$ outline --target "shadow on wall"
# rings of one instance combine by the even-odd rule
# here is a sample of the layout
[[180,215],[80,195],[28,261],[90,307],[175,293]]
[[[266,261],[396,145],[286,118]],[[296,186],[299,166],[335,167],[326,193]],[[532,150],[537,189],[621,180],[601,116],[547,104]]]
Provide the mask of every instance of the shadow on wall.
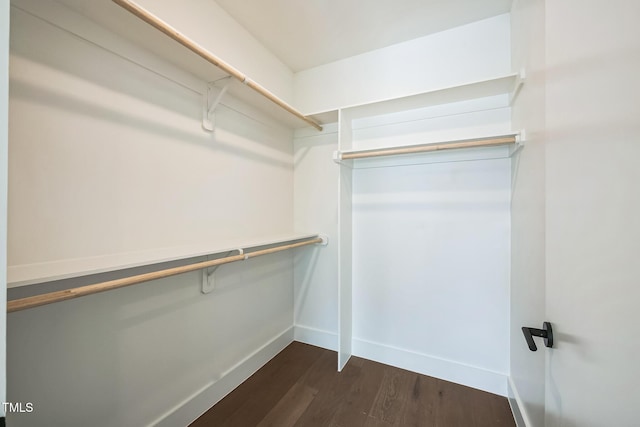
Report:
[[[302,279],[297,281],[298,287],[296,290],[294,304],[294,324],[297,320],[297,313],[303,309],[304,305],[308,303],[307,296],[309,289],[311,285],[311,281],[315,273],[321,248],[316,247],[312,250],[302,251],[298,251],[294,256],[294,264],[307,266]],[[329,313],[329,315],[334,315],[336,314]]]
[[8,400],[14,402],[33,402],[34,413],[9,414],[10,425],[27,426],[49,424],[75,426],[145,425],[203,388],[214,383],[238,362],[292,324],[292,254],[275,254],[227,265],[216,272],[219,288],[207,295],[201,294],[199,271],[10,314],[8,320]]
[[11,55],[49,69],[53,73],[80,80],[123,95],[144,100],[163,109],[181,114],[190,109],[196,112],[200,112],[200,103],[191,106],[191,98],[199,95],[193,90],[182,87],[159,74],[150,71],[92,42],[87,41],[14,6],[11,9]]
[[[291,130],[265,124],[240,112],[223,106],[219,128],[259,145],[268,147],[274,154],[257,153],[253,150],[239,147],[201,128],[202,108],[202,95],[195,91],[134,63],[95,44],[84,40],[12,6],[11,63],[11,96],[25,98],[37,104],[49,105],[61,109],[143,130],[184,142],[200,144],[206,143],[208,148],[225,151],[238,156],[284,168],[291,168],[290,162],[275,153],[291,154]],[[174,114],[183,124],[186,119],[190,130],[186,132],[160,119],[155,120],[154,109],[159,109],[165,118],[167,113]],[[92,91],[93,97],[87,93],[54,85],[58,81],[73,81],[78,86]],[[142,112],[126,113],[127,109],[131,110],[131,99],[148,106]],[[247,126],[246,119],[251,120],[251,126]]]
[[[292,169],[291,161],[280,160],[271,156],[263,155],[249,148],[240,147],[236,144],[226,143],[218,138],[213,134],[203,131],[199,134],[194,132],[186,132],[165,123],[132,116],[121,112],[115,108],[111,108],[102,104],[92,103],[82,99],[74,98],[37,86],[11,78],[10,80],[11,96],[16,99],[22,98],[41,105],[47,105],[57,109],[61,109],[85,116],[97,118],[133,128],[139,129],[156,134],[164,138],[170,137],[180,143],[188,143],[197,144],[211,150],[227,152],[235,156],[285,169]],[[245,138],[256,138],[259,130],[253,132],[245,131]],[[242,127],[238,124],[230,126],[233,131],[241,132]],[[198,121],[194,119],[194,126],[198,126],[198,131],[200,125]],[[290,141],[285,141],[291,146]],[[244,128],[250,128],[246,124]],[[253,139],[250,142],[259,141]],[[222,125],[223,130],[226,125]]]

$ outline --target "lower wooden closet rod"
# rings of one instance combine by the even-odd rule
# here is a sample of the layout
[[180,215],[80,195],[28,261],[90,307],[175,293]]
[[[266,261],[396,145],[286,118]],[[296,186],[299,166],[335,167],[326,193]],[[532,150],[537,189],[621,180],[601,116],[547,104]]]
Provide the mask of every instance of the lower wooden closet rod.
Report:
[[322,243],[323,239],[318,237],[308,240],[242,254],[230,256],[213,260],[196,263],[128,277],[70,289],[43,294],[9,301],[7,303],[7,312],[13,312],[75,298],[115,289],[149,281],[224,264],[243,260],[251,258],[318,243]]

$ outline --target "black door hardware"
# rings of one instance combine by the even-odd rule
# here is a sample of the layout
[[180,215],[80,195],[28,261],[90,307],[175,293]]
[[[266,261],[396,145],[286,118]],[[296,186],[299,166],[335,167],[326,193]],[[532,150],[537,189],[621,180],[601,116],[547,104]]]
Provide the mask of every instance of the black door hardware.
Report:
[[539,329],[526,327],[522,327],[522,330],[529,348],[532,351],[537,351],[537,347],[532,336],[543,337],[545,346],[550,348],[553,347],[553,336],[552,327],[550,322],[543,322],[543,329]]

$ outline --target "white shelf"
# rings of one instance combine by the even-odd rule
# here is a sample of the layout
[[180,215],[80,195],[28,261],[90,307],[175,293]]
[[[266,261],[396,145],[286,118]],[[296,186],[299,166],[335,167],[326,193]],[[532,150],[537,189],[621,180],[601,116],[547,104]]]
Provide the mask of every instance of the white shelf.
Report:
[[494,78],[470,82],[458,85],[439,88],[398,98],[385,99],[370,103],[346,107],[342,110],[348,110],[351,119],[374,116],[403,111],[487,97],[501,95],[509,95],[510,99],[516,96],[524,80],[522,75],[518,73],[513,73]]
[[[524,81],[524,73],[513,73],[493,78],[464,83],[459,85],[443,87],[395,98],[383,99],[374,102],[362,104],[356,104],[339,108],[349,114],[350,119],[354,119],[416,109],[474,99],[500,95],[509,95],[508,101],[509,105],[517,95]],[[324,123],[332,123],[338,121],[338,109],[310,113],[309,115],[316,118]]]
[[162,248],[146,251],[124,253],[93,257],[61,260],[50,262],[8,266],[8,288],[12,288],[113,271],[209,255],[225,253],[242,248],[246,249],[289,242],[316,237],[319,234],[292,233],[269,236],[264,236],[253,239],[237,239],[183,246]]
[[[216,81],[229,75],[225,72],[122,8],[112,1],[60,0],[60,2],[41,2],[37,0],[18,0],[13,6],[97,46],[150,70],[156,69],[159,61],[151,59],[146,55],[139,56],[136,51],[150,52],[161,61],[171,64],[188,76],[177,78],[173,76],[168,78],[181,85],[204,94],[206,83]],[[228,92],[236,98],[262,114],[275,120],[292,129],[308,127],[308,123],[279,107],[273,102],[238,81],[234,81],[230,86]],[[313,121],[318,118],[309,116]],[[81,16],[89,19],[77,19]]]

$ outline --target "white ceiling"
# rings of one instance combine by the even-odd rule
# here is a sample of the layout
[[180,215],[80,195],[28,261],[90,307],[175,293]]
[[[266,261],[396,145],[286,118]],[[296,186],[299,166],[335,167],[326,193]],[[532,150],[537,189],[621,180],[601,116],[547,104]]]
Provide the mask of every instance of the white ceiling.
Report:
[[512,0],[214,0],[226,11],[295,72],[430,34],[490,17],[509,12]]

